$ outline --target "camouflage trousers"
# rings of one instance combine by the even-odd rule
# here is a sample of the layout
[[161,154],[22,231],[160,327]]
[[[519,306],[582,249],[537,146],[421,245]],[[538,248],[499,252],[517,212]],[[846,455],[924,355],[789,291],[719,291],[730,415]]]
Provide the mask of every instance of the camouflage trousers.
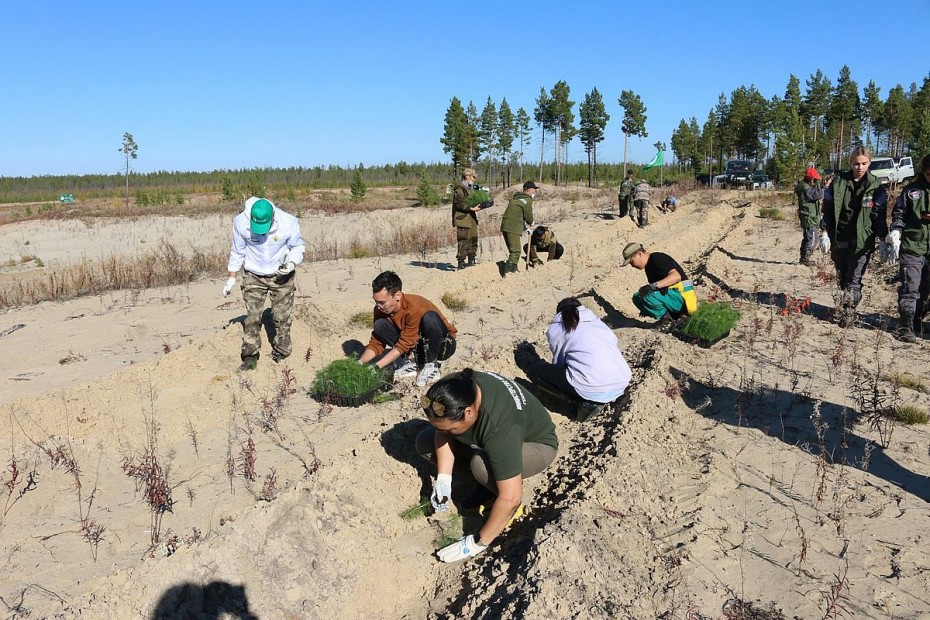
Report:
[[[648,225],[649,213],[649,202],[646,200],[635,200],[634,203],[636,217],[634,220],[640,228],[642,228]],[[633,215],[631,212],[631,218]]]
[[456,257],[459,261],[463,261],[468,257],[473,263],[478,249],[478,233],[477,228],[456,227],[457,243],[457,253]]
[[243,339],[240,356],[243,361],[259,357],[261,346],[261,325],[266,295],[270,297],[271,311],[274,327],[272,346],[274,354],[281,358],[289,356],[293,350],[290,333],[291,319],[296,279],[294,271],[286,276],[271,275],[263,277],[244,270],[241,288],[247,314],[244,323]]

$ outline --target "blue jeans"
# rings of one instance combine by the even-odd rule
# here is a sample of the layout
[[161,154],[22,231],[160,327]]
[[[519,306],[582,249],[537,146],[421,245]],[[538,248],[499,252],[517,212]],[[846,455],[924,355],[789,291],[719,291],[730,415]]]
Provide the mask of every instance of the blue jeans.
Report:
[[675,315],[679,314],[684,308],[684,299],[678,291],[673,289],[668,289],[664,295],[661,291],[653,291],[644,296],[637,293],[633,295],[632,300],[635,306],[644,314],[656,319],[660,319],[668,313]]

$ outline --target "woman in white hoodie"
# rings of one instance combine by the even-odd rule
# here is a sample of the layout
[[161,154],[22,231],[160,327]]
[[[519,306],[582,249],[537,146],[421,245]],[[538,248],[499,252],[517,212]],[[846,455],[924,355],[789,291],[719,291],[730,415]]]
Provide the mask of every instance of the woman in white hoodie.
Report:
[[574,297],[568,297],[559,302],[556,313],[547,330],[547,337],[553,357],[552,363],[540,362],[531,365],[528,374],[533,382],[550,391],[556,390],[558,396],[577,403],[576,420],[583,421],[592,415],[600,412],[624,393],[631,379],[631,370],[621,351],[616,336],[611,329]]

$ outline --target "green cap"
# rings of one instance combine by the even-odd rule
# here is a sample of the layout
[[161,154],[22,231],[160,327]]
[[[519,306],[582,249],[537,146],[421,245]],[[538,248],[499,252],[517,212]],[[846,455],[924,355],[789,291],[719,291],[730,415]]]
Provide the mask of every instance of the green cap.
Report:
[[640,243],[633,242],[627,244],[624,248],[622,253],[623,259],[621,266],[626,266],[630,264],[632,258],[640,251],[644,250],[644,246]]
[[265,199],[260,199],[253,203],[250,213],[250,226],[252,233],[259,235],[267,234],[271,226],[273,217],[273,206],[271,202]]

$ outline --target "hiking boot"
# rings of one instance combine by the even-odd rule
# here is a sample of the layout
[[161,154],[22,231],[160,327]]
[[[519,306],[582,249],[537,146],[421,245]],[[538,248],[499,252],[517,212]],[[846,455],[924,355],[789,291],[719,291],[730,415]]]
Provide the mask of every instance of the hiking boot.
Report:
[[458,260],[457,266],[457,270],[462,270],[466,268],[466,264],[464,260]]
[[283,354],[276,351],[273,351],[271,357],[273,362],[278,363],[287,358],[288,356],[287,354]]
[[400,358],[395,362],[394,379],[409,379],[417,376],[417,368],[416,363],[409,359]]
[[908,343],[917,343],[917,338],[913,328],[914,318],[911,314],[902,314],[899,322],[900,326],[898,332],[898,339],[903,342]]
[[468,256],[468,263],[467,263],[469,267],[477,265],[476,264],[476,257],[472,255],[473,256]]
[[430,385],[436,382],[441,377],[440,366],[438,362],[427,362],[420,371],[416,380],[416,386],[423,387]]
[[579,422],[584,422],[593,415],[599,414],[605,410],[607,406],[606,404],[589,401],[584,401],[578,405],[576,409],[575,420]]
[[803,265],[804,266],[812,267],[816,266],[815,262],[809,257],[805,257],[801,259],[800,258],[799,264]]

